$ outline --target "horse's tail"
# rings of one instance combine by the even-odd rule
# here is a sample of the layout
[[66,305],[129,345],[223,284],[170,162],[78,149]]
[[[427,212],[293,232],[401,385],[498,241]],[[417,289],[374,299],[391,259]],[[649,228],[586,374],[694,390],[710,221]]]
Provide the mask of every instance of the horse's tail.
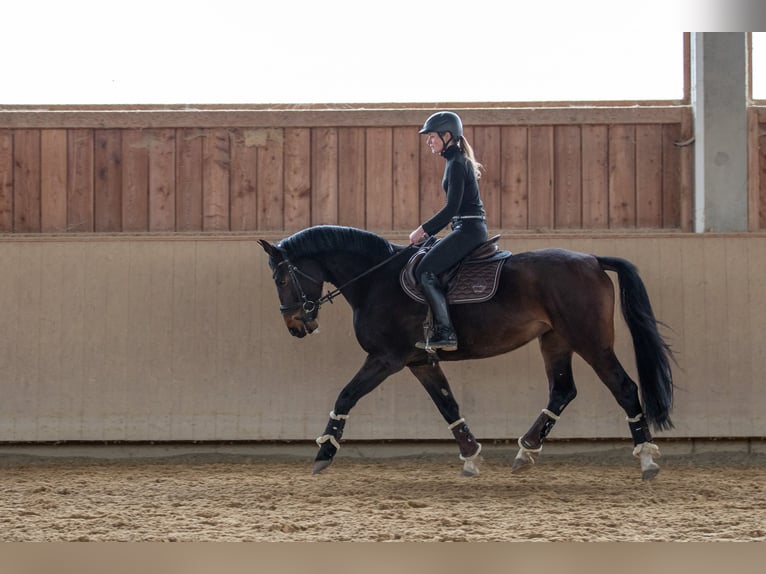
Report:
[[632,336],[638,374],[645,414],[649,423],[659,430],[674,428],[669,415],[672,409],[673,399],[673,383],[670,361],[674,359],[672,351],[658,330],[658,322],[655,318],[645,286],[635,266],[627,260],[610,257],[596,257],[602,269],[613,271],[618,275],[622,313]]

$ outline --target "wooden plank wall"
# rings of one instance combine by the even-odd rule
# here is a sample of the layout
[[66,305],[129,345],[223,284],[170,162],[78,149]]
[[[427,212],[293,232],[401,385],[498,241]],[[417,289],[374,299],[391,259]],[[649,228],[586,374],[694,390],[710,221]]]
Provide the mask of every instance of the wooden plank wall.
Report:
[[[21,115],[0,111],[0,233],[57,233],[236,232],[262,230],[292,231],[316,224],[342,224],[384,232],[413,229],[444,203],[440,184],[443,162],[429,153],[416,129],[431,110],[381,110],[353,122],[339,115],[283,113],[233,126],[242,117],[218,113],[213,121],[188,111],[184,117],[145,121],[151,127],[133,127],[139,122],[108,114],[99,121],[97,112],[70,112],[64,122],[57,114]],[[684,106],[665,107],[562,110],[469,110],[463,113],[468,138],[486,169],[481,185],[491,228],[514,230],[603,230],[624,229],[689,230],[691,226],[691,150],[675,145],[688,137],[691,110]]]
[[749,142],[748,147],[749,153],[748,164],[749,200],[748,204],[749,220],[749,231],[766,230],[766,106],[751,106],[748,119]]

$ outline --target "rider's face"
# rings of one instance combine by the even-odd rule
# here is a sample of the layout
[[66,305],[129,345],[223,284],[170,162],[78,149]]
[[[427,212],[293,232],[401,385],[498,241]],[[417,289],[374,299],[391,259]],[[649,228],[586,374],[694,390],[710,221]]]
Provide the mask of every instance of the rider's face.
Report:
[[440,154],[444,147],[444,143],[437,133],[433,132],[426,133],[426,143],[430,149],[433,154]]

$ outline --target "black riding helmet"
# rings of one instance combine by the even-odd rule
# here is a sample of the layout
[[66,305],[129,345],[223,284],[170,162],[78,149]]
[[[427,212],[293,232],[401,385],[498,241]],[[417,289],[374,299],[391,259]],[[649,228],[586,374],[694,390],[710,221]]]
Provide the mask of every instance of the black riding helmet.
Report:
[[437,133],[446,147],[449,142],[444,142],[443,135],[446,132],[450,132],[452,138],[457,142],[463,135],[463,126],[460,117],[455,113],[446,111],[442,111],[433,114],[427,119],[423,126],[419,131],[419,134],[433,133]]

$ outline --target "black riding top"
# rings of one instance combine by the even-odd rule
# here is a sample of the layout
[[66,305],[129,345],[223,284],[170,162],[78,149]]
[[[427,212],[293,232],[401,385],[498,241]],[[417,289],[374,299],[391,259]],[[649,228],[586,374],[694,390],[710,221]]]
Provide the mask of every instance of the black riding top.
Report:
[[446,163],[442,183],[443,188],[446,194],[446,203],[444,207],[426,222],[422,224],[424,231],[429,235],[433,236],[449,224],[453,217],[460,216],[474,215],[485,216],[483,205],[480,197],[477,179],[472,167],[465,154],[457,145],[448,147],[443,153]]

